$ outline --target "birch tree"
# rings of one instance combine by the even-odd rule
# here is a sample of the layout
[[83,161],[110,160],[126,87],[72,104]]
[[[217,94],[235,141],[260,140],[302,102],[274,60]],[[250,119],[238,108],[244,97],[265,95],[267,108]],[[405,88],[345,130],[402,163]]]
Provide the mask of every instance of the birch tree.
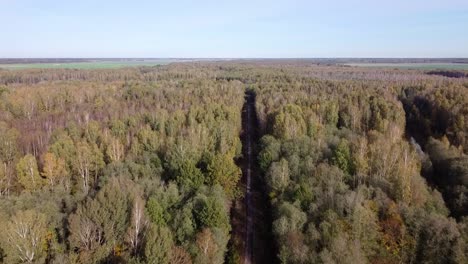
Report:
[[144,233],[148,223],[144,213],[145,211],[145,204],[142,198],[138,196],[134,198],[132,211],[131,214],[131,219],[130,226],[127,233],[127,240],[131,248],[133,254],[137,255],[141,246]]
[[84,141],[76,143],[76,158],[74,162],[74,167],[76,172],[79,177],[79,182],[81,183],[82,189],[85,194],[89,192],[91,185],[96,183],[100,171],[104,166],[103,156],[101,151],[99,149],[95,144],[89,144]]
[[47,153],[43,155],[43,162],[44,162],[42,175],[47,181],[49,186],[53,187],[57,185],[60,185],[64,186],[66,190],[69,190],[70,186],[69,174],[66,168],[65,159],[57,157],[52,153]]
[[43,180],[40,175],[38,169],[36,158],[29,154],[20,159],[16,167],[17,169],[18,180],[21,185],[27,190],[32,191],[36,190],[42,186]]
[[31,263],[35,262],[39,263],[44,260],[45,255],[44,246],[46,242],[47,236],[46,216],[43,214],[30,209],[25,211],[18,211],[5,226],[4,234],[8,243],[5,243],[8,263],[16,262]]

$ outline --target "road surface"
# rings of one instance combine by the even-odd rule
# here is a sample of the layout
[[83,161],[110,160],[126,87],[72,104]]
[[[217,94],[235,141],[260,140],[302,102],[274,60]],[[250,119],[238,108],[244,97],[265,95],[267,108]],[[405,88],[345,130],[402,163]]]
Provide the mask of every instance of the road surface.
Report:
[[237,200],[231,212],[232,218],[233,236],[234,246],[238,251],[241,257],[240,262],[243,264],[260,264],[264,263],[273,264],[277,263],[276,258],[276,249],[273,243],[273,239],[271,229],[271,209],[264,182],[257,164],[257,143],[260,137],[259,132],[255,104],[255,95],[252,91],[247,91],[245,97],[245,103],[242,112],[242,145],[243,157],[239,164],[242,169],[243,175],[240,188],[244,188],[245,192],[244,198]]
[[253,96],[247,94],[246,102],[245,115],[246,120],[245,129],[245,137],[244,146],[246,150],[245,152],[246,168],[244,169],[246,181],[245,203],[246,211],[246,224],[244,258],[244,264],[252,264],[253,248],[252,243],[254,231],[253,218],[253,209],[251,189],[252,187],[252,164],[253,160],[252,145],[253,130],[252,129],[253,125],[253,120],[252,114],[254,110],[255,104]]

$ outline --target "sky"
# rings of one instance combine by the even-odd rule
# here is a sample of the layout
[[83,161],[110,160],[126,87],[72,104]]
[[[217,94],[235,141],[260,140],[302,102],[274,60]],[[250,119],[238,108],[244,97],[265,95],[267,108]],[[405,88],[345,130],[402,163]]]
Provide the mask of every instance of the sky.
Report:
[[85,0],[75,1],[53,0],[0,0],[0,58],[117,57],[186,58],[303,58],[350,57],[468,57],[468,0],[347,0],[311,0],[307,1],[293,0],[174,0],[158,1]]

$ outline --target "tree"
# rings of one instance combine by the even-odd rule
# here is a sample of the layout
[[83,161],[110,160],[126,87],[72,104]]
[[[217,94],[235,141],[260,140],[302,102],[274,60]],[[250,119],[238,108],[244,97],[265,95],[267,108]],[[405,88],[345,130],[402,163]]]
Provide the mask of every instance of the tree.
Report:
[[144,202],[142,198],[138,196],[136,196],[133,201],[133,206],[131,214],[131,219],[129,228],[127,232],[127,239],[134,255],[137,255],[141,246],[141,242],[146,228],[148,224],[144,212],[145,207]]
[[97,207],[97,203],[88,203],[87,207],[81,206],[78,207],[75,213],[70,216],[68,220],[70,228],[70,243],[73,249],[78,249],[81,254],[81,259],[89,261],[91,257],[88,256],[92,254],[99,249],[104,242],[104,237],[102,227],[99,226],[94,219],[94,217],[89,211]]
[[48,238],[47,225],[47,220],[44,214],[31,210],[24,211],[17,211],[15,215],[11,219],[6,226],[3,233],[7,242],[4,246],[5,246],[6,253],[9,263],[19,262],[36,263],[40,263],[44,261],[46,256],[44,246]]
[[0,122],[0,178],[0,196],[4,195],[8,195],[10,193],[10,189],[13,184],[14,176],[14,161],[18,153],[17,146],[16,142],[19,134],[15,129],[8,129],[4,124]]
[[307,215],[299,208],[287,202],[283,202],[279,207],[278,215],[273,223],[273,229],[276,234],[280,235],[284,235],[290,232],[300,231],[305,223],[307,219]]
[[462,241],[460,232],[457,227],[456,223],[453,219],[449,219],[439,215],[430,215],[428,218],[422,233],[421,242],[421,246],[424,250],[418,255],[418,261],[422,263],[458,263],[457,259],[460,259],[464,253],[462,247],[464,242]]
[[353,263],[362,264],[367,263],[367,259],[361,250],[361,246],[358,240],[356,241],[350,241],[344,233],[340,233],[337,237],[333,239],[331,244],[329,248],[329,256],[325,257],[324,253],[320,255],[324,263],[341,263],[339,264]]
[[281,148],[281,143],[272,136],[270,135],[266,135],[261,138],[260,144],[261,146],[261,150],[258,156],[258,161],[260,168],[265,172],[273,161],[277,161],[279,159]]
[[343,138],[333,152],[332,163],[340,168],[344,173],[348,175],[352,175],[354,172],[354,165],[349,146],[348,141],[344,139]]
[[68,177],[69,175],[66,169],[65,160],[62,158],[58,158],[52,153],[47,153],[43,155],[43,162],[44,162],[42,175],[48,182],[49,186],[53,187],[58,184],[64,186],[68,191],[70,186],[70,181]]
[[168,216],[167,208],[163,207],[160,200],[159,202],[156,198],[157,197],[150,197],[147,204],[147,208],[146,208],[149,218],[153,224],[160,226],[165,225],[166,225]]
[[177,246],[173,246],[171,253],[170,263],[173,264],[191,264],[192,262],[191,258],[189,254],[184,248]]
[[173,242],[170,231],[167,227],[155,225],[151,224],[148,233],[146,236],[146,241],[144,253],[146,261],[146,263],[155,264],[163,264],[170,263],[171,257],[171,250],[173,246]]
[[129,189],[132,185],[131,181],[118,178],[112,178],[97,194],[94,199],[88,198],[78,206],[75,212],[69,216],[70,234],[70,244],[72,248],[77,250],[81,253],[80,258],[83,262],[97,262],[101,261],[112,253],[114,254],[118,252],[122,246],[129,223],[131,210]]
[[191,239],[195,233],[196,229],[196,222],[194,218],[193,207],[193,203],[187,203],[182,206],[179,210],[174,211],[172,224],[171,226],[174,231],[174,236],[175,234],[176,241],[182,243]]
[[307,130],[306,124],[304,120],[302,110],[300,106],[291,104],[288,104],[278,111],[274,118],[274,121],[272,125],[272,131],[274,136],[281,139],[289,139],[304,135]]
[[11,177],[10,166],[9,167],[7,163],[0,162],[0,196],[8,195],[10,190],[10,186],[12,185],[12,178],[14,177]]
[[52,153],[57,157],[63,158],[65,162],[67,167],[67,171],[72,171],[74,164],[76,161],[75,156],[76,158],[76,148],[72,139],[64,131],[57,136],[56,137],[55,141],[49,146],[49,150],[48,152]]
[[196,205],[195,212],[194,211],[196,218],[197,222],[200,227],[217,227],[222,228],[226,230],[229,228],[229,221],[227,213],[222,200],[216,198],[218,197],[209,197],[207,198],[203,198],[199,199]]
[[146,211],[150,221],[156,225],[165,225],[170,222],[173,215],[172,208],[179,206],[180,198],[179,191],[176,184],[170,182],[167,186],[162,184],[155,189],[147,202]]
[[290,178],[289,177],[289,172],[288,163],[284,158],[277,162],[273,162],[268,171],[266,177],[267,175],[266,180],[268,185],[271,189],[272,191],[277,192],[282,192],[288,186]]
[[219,184],[224,190],[229,198],[234,198],[236,193],[237,187],[238,182],[240,178],[241,172],[239,167],[237,167],[234,161],[230,155],[224,154],[218,154],[213,156],[209,163],[207,167],[208,175],[207,179],[209,184],[212,185]]
[[125,153],[124,152],[124,147],[123,145],[118,138],[111,137],[107,145],[106,154],[110,161],[114,162],[121,161],[123,158]]
[[0,160],[4,162],[12,162],[15,158],[17,154],[18,151],[16,141],[18,137],[19,133],[16,129],[9,129],[2,123],[0,123]]
[[[76,143],[76,158],[74,162],[74,167],[80,178],[81,183],[83,192],[86,194],[88,193],[90,188],[90,184],[94,183],[95,185],[97,182],[97,177],[100,171],[104,166],[103,156],[101,151],[99,149],[95,144],[90,145],[83,141]],[[94,173],[94,180],[92,183],[92,177]]]
[[339,117],[339,106],[337,102],[333,101],[329,101],[325,104],[324,105],[323,109],[324,111],[324,115],[323,113],[324,120],[327,124],[333,126],[331,127],[336,127],[338,123]]
[[198,257],[199,257],[199,261],[196,262],[200,263],[216,263],[215,261],[218,248],[218,246],[215,241],[212,233],[210,229],[206,228],[196,235],[196,244],[198,248],[200,253]]
[[193,161],[189,160],[186,160],[181,163],[177,169],[176,176],[177,174],[176,179],[177,183],[187,188],[193,189],[197,189],[198,188],[204,183],[205,179],[203,174],[200,169],[196,167],[196,165]]
[[20,159],[16,166],[19,183],[23,186],[23,188],[27,190],[32,191],[39,189],[43,185],[43,180],[40,175],[38,169],[36,158],[29,154]]

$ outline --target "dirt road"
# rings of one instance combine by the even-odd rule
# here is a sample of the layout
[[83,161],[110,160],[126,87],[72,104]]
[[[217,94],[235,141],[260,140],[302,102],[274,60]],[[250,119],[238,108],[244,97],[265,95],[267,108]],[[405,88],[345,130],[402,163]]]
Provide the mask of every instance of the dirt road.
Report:
[[271,212],[268,198],[265,189],[265,185],[256,163],[257,159],[257,143],[259,139],[258,123],[255,106],[255,95],[252,91],[247,91],[245,97],[245,103],[243,108],[242,117],[243,132],[241,136],[243,147],[243,158],[238,165],[242,167],[243,174],[241,187],[246,189],[244,199],[239,199],[236,203],[232,210],[233,239],[235,246],[240,253],[241,257],[241,263],[245,264],[258,263],[276,263],[276,251],[271,233]]

